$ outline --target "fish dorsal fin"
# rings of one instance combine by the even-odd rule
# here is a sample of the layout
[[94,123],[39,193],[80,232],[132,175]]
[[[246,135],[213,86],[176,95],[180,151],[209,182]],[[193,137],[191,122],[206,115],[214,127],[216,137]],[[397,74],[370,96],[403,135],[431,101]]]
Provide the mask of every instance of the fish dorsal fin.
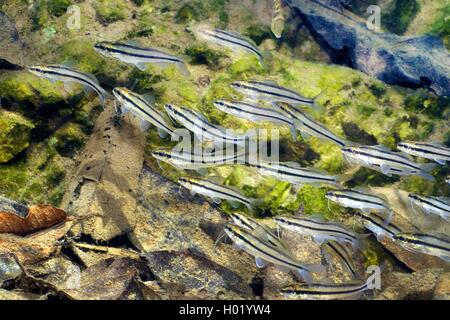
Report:
[[243,38],[243,35],[242,35],[238,32],[237,31],[229,30],[215,29],[216,32],[222,32],[230,35],[233,36],[241,38]]
[[450,205],[450,198],[445,197],[441,197],[441,196],[439,197],[432,197],[435,199],[443,202],[449,205]]
[[214,183],[222,185],[224,182],[224,178],[220,176],[214,175],[212,176],[210,176],[206,177],[206,179]]
[[295,168],[300,169],[302,168],[300,164],[296,162],[292,161],[288,161],[286,162],[282,162],[287,165]]
[[425,143],[438,148],[443,148],[450,149],[442,143],[434,141],[426,141]]
[[261,226],[259,226],[253,230],[253,235],[257,238],[267,242],[268,240],[268,236],[266,230]]
[[381,144],[377,145],[371,147],[378,149],[379,150],[390,152],[392,151],[388,146]]
[[130,39],[123,42],[123,43],[130,46],[141,47],[143,46],[138,42],[139,41],[132,39]]
[[357,192],[369,194],[371,195],[372,193],[370,188],[366,186],[356,186],[352,188],[353,191],[357,191]]
[[273,80],[264,80],[259,82],[264,83],[266,84],[279,86],[278,83]]
[[146,94],[142,94],[141,97],[144,100],[149,104],[152,105],[154,105],[155,101],[155,97],[150,93],[144,93]]
[[316,214],[309,215],[308,218],[309,218],[317,222],[325,222],[325,221],[322,215],[316,213]]
[[203,114],[198,111],[192,109],[188,109],[198,117],[204,121],[206,122],[210,122],[209,121],[204,114]]
[[99,82],[97,78],[93,75],[89,73],[87,73],[78,69],[73,61],[69,60],[65,60],[60,66],[70,69],[77,72],[83,73],[83,75],[90,79],[92,81],[97,84],[99,84]]

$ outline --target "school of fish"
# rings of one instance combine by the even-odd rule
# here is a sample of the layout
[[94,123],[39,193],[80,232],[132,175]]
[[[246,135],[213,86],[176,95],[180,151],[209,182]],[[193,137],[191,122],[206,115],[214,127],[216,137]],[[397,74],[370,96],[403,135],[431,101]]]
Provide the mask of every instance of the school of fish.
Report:
[[[250,138],[210,122],[205,115],[184,106],[166,103],[163,111],[156,107],[152,96],[139,94],[126,88],[114,88],[111,95],[102,88],[95,77],[66,65],[43,65],[27,67],[30,72],[53,82],[62,81],[66,90],[72,90],[71,85],[77,84],[96,93],[103,104],[106,99],[114,98],[117,114],[125,114],[130,112],[141,121],[141,129],[145,131],[153,125],[162,139],[174,135],[179,125],[188,130],[200,141],[211,146],[211,150],[181,150],[161,148],[152,151],[152,155],[157,161],[161,161],[183,170],[194,170],[201,175],[206,175],[207,168],[223,165],[244,165],[261,175],[292,183],[293,191],[306,184],[331,188],[326,194],[326,199],[347,208],[352,208],[363,224],[379,241],[387,237],[407,250],[436,256],[450,263],[450,241],[446,235],[416,234],[405,233],[391,222],[394,213],[387,199],[362,188],[345,189],[343,178],[312,167],[304,167],[293,161],[283,162],[260,159],[252,161],[245,148]],[[251,218],[247,213],[230,213],[230,222],[224,227],[224,235],[232,240],[236,249],[244,251],[255,258],[256,265],[260,268],[272,264],[287,272],[293,271],[302,281],[298,287],[280,289],[281,296],[293,299],[338,299],[355,298],[370,289],[363,276],[355,268],[352,258],[354,250],[360,250],[368,234],[359,234],[336,222],[323,220],[320,216],[278,216],[271,219],[276,228],[267,227],[267,221]],[[416,175],[429,180],[435,180],[430,172],[437,164],[443,165],[450,160],[450,149],[439,143],[406,141],[398,143],[396,152],[383,145],[373,146],[359,145],[341,138],[315,119],[306,109],[321,113],[321,106],[317,104],[318,96],[309,98],[303,96],[293,89],[284,87],[271,80],[232,81],[230,87],[246,98],[241,101],[224,99],[217,96],[212,106],[225,113],[254,122],[270,123],[289,128],[292,138],[296,141],[299,133],[306,142],[311,136],[331,142],[340,147],[345,160],[350,164],[363,166],[389,176],[396,175],[401,176]],[[101,55],[133,65],[141,70],[146,70],[148,64],[162,66],[175,65],[183,75],[188,76],[189,70],[183,59],[158,48],[148,48],[133,42],[101,42],[94,45],[94,49]],[[338,259],[354,280],[347,283],[331,283],[316,281],[314,276],[326,273],[325,265],[297,261],[282,238],[285,231],[298,233],[309,237],[320,246],[326,261]],[[226,200],[237,209],[241,204],[251,212],[262,204],[262,200],[247,197],[239,190],[216,179],[199,177],[192,174],[180,178],[178,183],[193,194],[199,194],[210,198],[215,205]],[[264,55],[255,43],[235,31],[212,29],[202,26],[193,30],[197,39],[213,46],[225,48],[232,54],[248,54],[256,56],[260,63],[264,64]],[[421,210],[424,214],[435,215],[448,222],[450,218],[450,199],[409,194],[409,200],[413,210]],[[272,30],[277,38],[281,37],[285,18],[283,1],[273,0]],[[436,163],[417,163],[412,156],[428,159]],[[232,144],[231,151],[223,148]],[[449,176],[445,181],[450,183]]]

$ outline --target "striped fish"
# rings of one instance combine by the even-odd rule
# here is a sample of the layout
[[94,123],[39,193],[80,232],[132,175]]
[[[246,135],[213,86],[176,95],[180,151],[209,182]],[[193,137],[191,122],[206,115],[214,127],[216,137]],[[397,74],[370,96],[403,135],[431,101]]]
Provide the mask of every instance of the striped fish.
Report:
[[332,240],[344,243],[349,243],[356,247],[361,247],[361,239],[367,236],[361,235],[349,230],[338,224],[333,222],[326,222],[319,218],[303,217],[295,216],[297,217],[275,217],[274,219],[281,228],[286,229],[306,235],[308,235],[312,237],[316,243],[321,244],[328,240]]
[[115,58],[123,62],[134,65],[139,69],[145,71],[147,63],[155,64],[163,66],[170,64],[175,64],[184,75],[190,75],[183,60],[177,57],[157,49],[141,47],[137,44],[118,42],[102,42],[94,45],[94,49],[101,54],[105,56]]
[[411,203],[421,208],[425,213],[437,215],[444,219],[448,221],[450,218],[450,198],[430,197],[426,197],[415,194],[409,194],[408,197],[410,199]]
[[332,257],[336,257],[344,267],[346,269],[351,273],[354,278],[358,277],[358,273],[355,268],[353,261],[352,255],[352,251],[348,247],[348,246],[339,242],[335,241],[327,241],[321,245],[322,251],[326,259],[330,264]]
[[278,248],[282,250],[287,250],[286,246],[280,241],[279,237],[272,232],[268,227],[252,218],[248,216],[241,214],[231,212],[230,216],[234,224],[240,227],[248,230],[253,233],[253,235],[261,239],[266,241],[273,246]]
[[345,299],[358,299],[362,295],[364,291],[369,290],[368,286],[366,281],[356,281],[358,282],[342,283],[313,283],[308,286],[304,286],[299,288],[289,288],[281,290],[281,293],[285,298],[307,300],[322,300]]
[[381,197],[366,192],[362,192],[357,190],[348,189],[346,190],[333,190],[326,193],[326,198],[341,205],[342,206],[348,208],[358,209],[362,211],[366,214],[368,214],[373,211],[380,212],[384,212],[388,214],[388,217],[386,218],[386,222],[389,223],[392,215],[392,211],[387,201]]
[[224,186],[214,182],[208,180],[191,177],[183,177],[178,180],[180,185],[191,191],[192,194],[196,194],[196,193],[212,198],[214,203],[219,204],[221,199],[228,200],[234,203],[241,203],[245,205],[249,210],[249,211],[253,211],[253,207],[259,205],[261,201],[257,199],[254,199],[243,196],[239,191],[232,187],[228,186]]
[[362,213],[358,213],[359,217],[362,218],[362,221],[366,229],[370,230],[376,237],[378,241],[382,241],[384,238],[388,238],[392,239],[396,234],[401,232],[401,230],[391,222],[388,224],[386,223],[385,218],[376,213],[366,214]]
[[447,161],[450,161],[450,149],[439,143],[431,142],[401,142],[397,144],[398,149],[408,154],[428,159],[435,161],[440,164],[444,166]]
[[141,120],[141,127],[143,130],[147,130],[151,124],[156,127],[161,137],[164,137],[173,133],[175,129],[167,118],[152,106],[150,102],[143,96],[133,92],[125,88],[113,88],[113,94],[116,100],[121,106],[122,113],[127,113],[129,110]]
[[89,88],[95,91],[99,96],[102,104],[104,104],[104,100],[110,96],[100,85],[97,79],[93,75],[76,70],[72,68],[61,65],[47,65],[45,66],[31,66],[27,69],[32,73],[40,77],[46,78],[53,82],[58,81],[64,82],[65,89],[68,91],[71,91],[70,83],[76,83],[81,84],[85,88]]
[[447,262],[450,262],[450,240],[447,238],[434,236],[429,234],[417,234],[399,233],[394,236],[394,241],[398,242],[402,246],[406,249],[410,251],[422,253],[439,257],[440,258]]
[[249,120],[254,122],[263,121],[271,122],[289,126],[293,139],[297,141],[297,131],[292,120],[278,110],[271,109],[262,107],[255,104],[251,103],[236,101],[216,100],[213,105],[220,110],[226,113],[231,114],[237,117]]
[[236,135],[228,130],[210,123],[202,114],[187,108],[170,104],[166,104],[165,109],[171,118],[182,124],[187,129],[195,134],[199,139],[201,141],[207,140],[214,141],[216,145],[230,144],[245,145],[247,137],[243,135],[242,136]]
[[282,34],[284,28],[285,22],[284,7],[283,0],[273,0],[272,12],[271,29],[276,38],[280,38]]
[[235,90],[245,95],[249,98],[253,100],[260,100],[273,103],[278,102],[282,102],[290,104],[296,106],[303,105],[308,106],[312,108],[318,108],[314,101],[316,98],[309,99],[302,96],[296,92],[290,89],[280,86],[272,81],[236,81],[231,83],[231,87]]
[[448,176],[445,178],[445,182],[448,184],[450,184],[450,176]]
[[275,104],[293,120],[294,125],[297,130],[299,130],[305,140],[310,136],[314,136],[318,138],[330,141],[336,144],[341,147],[345,147],[346,142],[328,130],[325,126],[314,120],[309,116],[297,108],[295,108],[287,104]]
[[238,248],[243,250],[255,257],[256,265],[260,268],[266,267],[267,263],[271,263],[284,269],[292,270],[298,273],[302,279],[308,283],[312,283],[312,278],[311,273],[317,272],[322,273],[326,271],[323,265],[316,265],[302,264],[282,250],[255,236],[251,231],[233,224],[227,224],[224,229],[225,232]]
[[345,158],[348,162],[365,166],[369,168],[377,170],[388,176],[393,174],[400,175],[417,175],[429,180],[434,181],[434,177],[427,172],[436,166],[433,164],[420,164],[416,163],[408,156],[400,152],[394,152],[382,145],[376,146],[365,146],[343,147],[342,150]]
[[198,170],[196,169],[218,166],[226,164],[231,164],[244,163],[246,152],[239,150],[228,155],[226,150],[221,150],[210,153],[211,152],[196,153],[192,151],[187,151],[183,150],[182,152],[168,148],[159,148],[152,151],[152,155],[157,159],[168,163],[175,167],[186,170]]
[[255,168],[260,174],[270,176],[282,181],[286,181],[298,186],[305,184],[309,184],[317,186],[329,185],[336,187],[342,187],[339,181],[339,177],[330,175],[320,169],[312,168],[303,168],[298,163],[292,162],[273,162],[260,160],[256,163],[247,162],[246,165]]
[[229,31],[217,29],[212,30],[205,28],[196,28],[194,32],[197,38],[202,41],[206,41],[220,46],[226,47],[230,49],[235,52],[246,52],[255,55],[261,63],[263,60],[263,56],[255,44],[250,40],[242,36],[238,33],[233,31]]

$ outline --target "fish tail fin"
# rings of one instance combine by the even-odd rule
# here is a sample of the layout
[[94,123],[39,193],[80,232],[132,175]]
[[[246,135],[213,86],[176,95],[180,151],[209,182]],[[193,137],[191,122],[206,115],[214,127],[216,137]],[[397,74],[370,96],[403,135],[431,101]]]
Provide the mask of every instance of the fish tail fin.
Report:
[[291,134],[292,137],[294,141],[298,141],[297,140],[298,133],[296,128],[293,124],[292,126],[289,126]]
[[428,172],[435,168],[438,165],[435,163],[425,163],[420,166],[422,171]]
[[252,198],[254,199],[250,199],[250,205],[248,207],[251,212],[253,212],[255,208],[261,207],[263,205],[264,201],[262,199],[258,199]]
[[302,279],[304,281],[309,285],[311,285],[313,281],[313,277],[312,277],[311,273],[316,273],[323,274],[327,272],[327,267],[321,264],[306,264],[297,270],[297,271],[299,275]]
[[313,279],[310,272],[303,269],[298,269],[298,274],[303,281],[308,285],[311,285],[313,283]]
[[429,172],[434,169],[437,165],[436,163],[426,163],[421,165],[420,164],[421,171],[418,175],[422,177],[427,180],[431,181],[435,181],[435,179]]
[[313,104],[313,108],[316,112],[320,113],[324,113],[326,109],[324,106],[318,104],[317,101],[322,97],[323,97],[326,91],[327,90],[322,90],[322,91],[311,99],[315,102]]
[[312,273],[316,273],[323,274],[327,272],[327,267],[319,263],[317,264],[305,264],[303,265],[305,269]]
[[367,233],[363,234],[357,234],[355,239],[354,239],[352,243],[353,247],[358,249],[361,251],[363,251],[365,247],[365,243],[364,240],[372,234],[370,233]]
[[183,75],[187,77],[191,74],[189,70],[184,62],[178,62],[177,65],[178,68]]
[[344,173],[335,176],[337,182],[336,185],[337,186],[342,188],[344,184],[348,181],[352,179],[353,176],[350,174]]
[[430,173],[429,173],[425,171],[421,170],[419,174],[417,175],[427,180],[431,181],[435,181],[434,175],[433,177]]

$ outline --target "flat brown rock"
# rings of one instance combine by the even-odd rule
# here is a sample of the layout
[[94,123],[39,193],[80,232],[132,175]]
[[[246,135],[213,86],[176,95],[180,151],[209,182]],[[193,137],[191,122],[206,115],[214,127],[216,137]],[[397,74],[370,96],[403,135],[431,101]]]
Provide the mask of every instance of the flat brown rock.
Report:
[[145,134],[139,129],[139,120],[129,114],[120,119],[114,117],[114,107],[109,104],[99,117],[94,130],[80,158],[78,170],[71,179],[68,191],[63,199],[62,206],[68,212],[82,218],[72,231],[76,234],[87,234],[98,240],[108,240],[133,228],[135,224],[134,214],[136,206],[135,192],[137,188],[138,178],[142,168],[144,148]]

